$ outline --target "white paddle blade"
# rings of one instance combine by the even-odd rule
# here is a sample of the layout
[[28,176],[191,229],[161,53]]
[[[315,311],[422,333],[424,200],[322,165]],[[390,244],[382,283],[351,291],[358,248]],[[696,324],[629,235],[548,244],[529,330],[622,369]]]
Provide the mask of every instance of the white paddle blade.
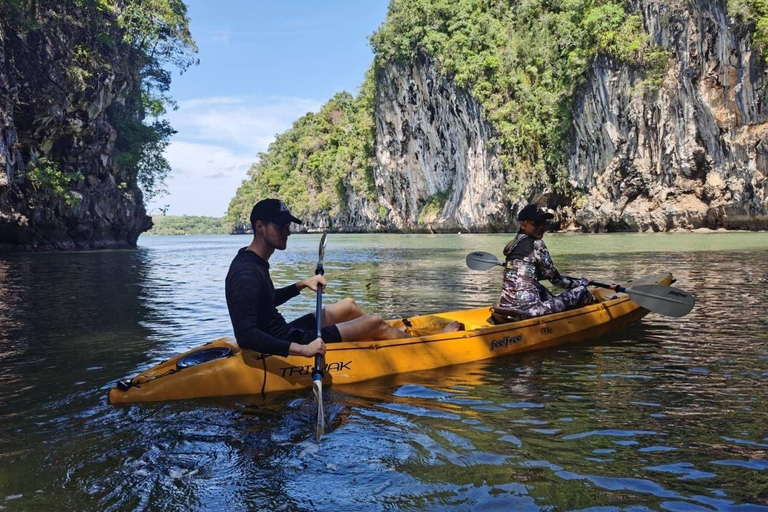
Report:
[[695,297],[692,295],[680,289],[664,285],[652,284],[645,284],[627,288],[627,292],[632,300],[641,306],[653,312],[664,315],[674,317],[681,317],[686,315],[691,311],[695,304]]
[[318,406],[317,422],[316,431],[316,441],[319,441],[321,437],[324,433],[325,428],[324,417],[323,401],[322,380],[314,380],[313,383],[313,389],[316,399]]
[[481,270],[483,271],[488,270],[496,266],[504,266],[495,255],[486,252],[476,251],[467,255],[466,259],[466,263],[469,268],[473,270]]

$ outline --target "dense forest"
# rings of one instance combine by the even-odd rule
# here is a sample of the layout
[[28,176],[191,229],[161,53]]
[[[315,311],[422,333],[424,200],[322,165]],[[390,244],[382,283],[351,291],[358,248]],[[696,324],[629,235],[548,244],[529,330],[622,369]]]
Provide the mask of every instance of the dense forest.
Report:
[[200,216],[169,216],[152,216],[153,224],[153,228],[145,233],[147,235],[196,235],[219,234],[229,234],[231,231],[231,226],[225,218],[221,218]]

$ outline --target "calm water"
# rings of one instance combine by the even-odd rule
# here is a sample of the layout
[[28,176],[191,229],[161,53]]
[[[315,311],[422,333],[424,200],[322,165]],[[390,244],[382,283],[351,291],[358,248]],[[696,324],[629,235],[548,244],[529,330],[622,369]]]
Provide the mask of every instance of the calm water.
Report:
[[[143,237],[136,251],[0,256],[0,510],[573,510],[768,511],[768,234],[547,235],[548,244],[561,271],[607,281],[628,280],[669,269],[699,300],[693,312],[682,320],[653,316],[610,338],[525,355],[331,389],[325,394],[332,430],[318,445],[314,440],[315,403],[310,391],[271,396],[113,407],[106,403],[107,391],[117,381],[175,354],[231,332],[222,285],[231,258],[248,237]],[[478,273],[464,268],[464,256],[473,249],[500,253],[509,235],[330,235],[326,255],[329,302],[350,295],[369,310],[391,316],[486,305],[499,297],[500,272]],[[316,259],[318,235],[294,235],[288,250],[273,257],[273,279],[286,285],[312,273]],[[282,308],[289,319],[314,310],[314,298],[307,292]]]

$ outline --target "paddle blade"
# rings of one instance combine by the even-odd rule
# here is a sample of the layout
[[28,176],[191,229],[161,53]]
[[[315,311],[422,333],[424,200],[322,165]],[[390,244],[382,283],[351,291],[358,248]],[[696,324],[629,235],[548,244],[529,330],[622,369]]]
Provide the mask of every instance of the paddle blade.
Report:
[[318,254],[319,258],[318,260],[320,264],[322,264],[324,259],[324,253],[327,241],[327,233],[323,233],[319,244],[319,252]]
[[316,431],[316,440],[319,441],[325,430],[324,416],[323,401],[322,380],[318,379],[313,381],[313,389],[316,399],[318,406],[317,422]]
[[476,251],[478,252],[473,252],[467,255],[466,259],[466,263],[469,268],[473,270],[488,270],[496,266],[503,266],[503,264],[492,254],[486,252]]
[[653,312],[667,316],[678,317],[684,316],[690,312],[695,304],[695,300],[694,296],[680,289],[665,285],[651,284],[643,284],[630,287],[626,289],[631,299],[639,305]]

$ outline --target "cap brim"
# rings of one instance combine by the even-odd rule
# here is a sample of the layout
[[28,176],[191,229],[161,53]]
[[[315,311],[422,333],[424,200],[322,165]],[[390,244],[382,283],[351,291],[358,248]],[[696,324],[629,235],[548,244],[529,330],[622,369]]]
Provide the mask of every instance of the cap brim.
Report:
[[542,212],[542,214],[537,216],[537,220],[540,219],[550,220],[554,218],[554,214],[547,212]]
[[299,224],[302,224],[302,221],[294,216],[288,213],[281,213],[276,217],[274,222],[278,224],[285,224],[291,222]]

